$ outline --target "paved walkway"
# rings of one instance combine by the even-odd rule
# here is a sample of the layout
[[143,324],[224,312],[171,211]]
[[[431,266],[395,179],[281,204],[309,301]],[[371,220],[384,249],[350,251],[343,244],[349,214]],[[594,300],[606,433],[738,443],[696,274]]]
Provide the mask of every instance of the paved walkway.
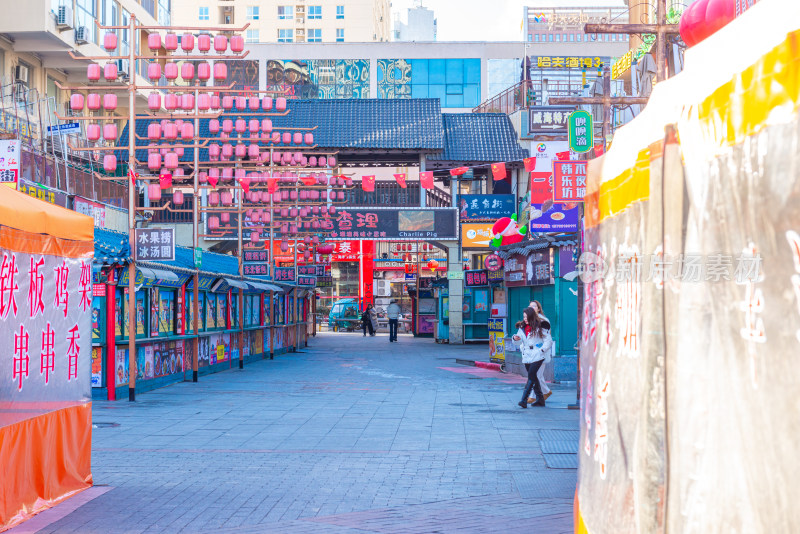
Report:
[[63,505],[40,515],[10,532],[106,533],[181,532],[203,533],[318,532],[332,533],[415,532],[522,532],[571,533],[579,413],[565,408],[575,397],[575,390],[555,388],[546,408],[519,409],[522,378],[456,364],[454,359],[486,359],[486,346],[449,346],[401,335],[399,343],[389,344],[386,335],[366,339],[359,334],[319,334],[302,353],[282,355],[238,369],[201,378],[198,384],[182,383],[137,396],[137,402],[94,402],[93,471],[96,487],[86,491],[79,507]]

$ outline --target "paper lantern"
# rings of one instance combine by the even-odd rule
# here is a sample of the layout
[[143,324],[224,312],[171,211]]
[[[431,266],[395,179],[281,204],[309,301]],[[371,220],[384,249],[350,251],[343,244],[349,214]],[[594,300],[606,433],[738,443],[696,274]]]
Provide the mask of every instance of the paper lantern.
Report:
[[95,141],[99,140],[101,132],[100,125],[92,123],[86,126],[86,131],[87,139],[91,141]]
[[87,66],[87,78],[91,81],[97,81],[100,79],[102,72],[102,67],[98,64],[92,63]]
[[337,193],[337,198],[339,201],[343,201],[345,198],[344,192],[340,191],[338,192]]
[[[179,167],[173,171],[173,176],[177,178],[181,178],[185,176],[183,168]],[[178,154],[180,158],[182,154]],[[176,147],[176,154],[178,149]]]
[[195,72],[195,68],[193,64],[188,62],[186,62],[181,65],[180,73],[181,71],[181,77],[185,80],[190,80],[194,78]]
[[152,171],[158,170],[161,166],[161,155],[158,153],[149,153],[148,156],[148,169]]
[[280,250],[283,252],[287,252],[288,250],[288,243],[286,240],[282,240],[280,244]]
[[178,164],[178,154],[174,152],[170,152],[165,155],[164,162],[165,167],[171,170],[177,168]]
[[274,98],[265,96],[264,98],[263,96],[261,103],[263,112],[264,111],[268,111],[272,109],[273,103],[273,99]]
[[287,106],[287,102],[285,97],[278,97],[275,101],[275,109],[278,111],[285,111]]
[[250,144],[247,150],[247,154],[250,159],[253,159],[258,158],[259,154],[259,146],[256,144]]
[[94,93],[90,93],[87,97],[87,106],[89,110],[95,111],[100,109],[101,98],[99,94]]
[[220,62],[214,64],[213,72],[214,74],[214,80],[219,81],[224,81],[227,77],[227,65]]
[[214,48],[216,52],[220,53],[224,53],[227,48],[228,41],[226,36],[218,34],[214,38]]
[[233,176],[233,169],[229,167],[224,167],[222,170],[221,177],[223,181],[228,181],[232,180]]
[[75,111],[79,111],[83,109],[85,102],[84,94],[76,93],[71,95],[70,100],[70,108]]
[[182,50],[186,52],[190,52],[194,47],[194,35],[190,33],[184,33],[181,37],[180,42]]
[[117,159],[115,155],[108,154],[103,156],[103,167],[105,171],[110,173],[116,170],[117,163]]
[[328,213],[332,215],[336,213],[337,210],[335,206],[329,206],[328,209]]
[[243,144],[237,144],[235,147],[235,156],[238,158],[242,158],[246,156],[247,154],[247,147]]
[[179,99],[178,95],[171,93],[167,93],[164,98],[164,105],[166,109],[171,111],[177,109],[179,103]]
[[110,52],[116,49],[117,45],[117,35],[112,32],[107,32],[104,36],[103,43],[106,51]]
[[198,172],[198,180],[200,184],[204,184],[208,182],[208,173],[205,171],[202,171]]
[[313,145],[313,134],[311,133],[305,133],[304,136],[304,141],[306,145]]
[[219,168],[214,167],[216,168],[210,168],[208,172],[208,177],[210,182],[213,181],[218,181],[220,176],[220,172]]
[[213,119],[209,121],[209,132],[212,134],[217,134],[220,130],[220,124],[219,120],[215,119]]
[[208,63],[202,62],[197,65],[197,75],[198,79],[202,81],[206,81],[210,79],[211,75],[211,68]]
[[184,199],[184,195],[182,191],[178,190],[177,190],[173,192],[173,204],[177,206],[179,206],[183,204]]
[[118,73],[117,64],[115,63],[107,63],[103,69],[103,77],[108,81],[115,81],[117,77]]
[[328,159],[328,166],[331,167],[335,167],[336,165],[336,158],[333,156],[329,156]]
[[155,82],[159,80],[161,76],[161,65],[156,62],[148,63],[147,70],[147,75],[150,81]]
[[117,95],[112,93],[108,93],[103,95],[103,108],[108,111],[114,111],[117,107]]
[[250,241],[254,243],[257,243],[260,239],[259,232],[257,231],[251,231],[250,236]]
[[237,119],[235,123],[235,128],[236,132],[240,134],[245,132],[247,128],[247,124],[245,120],[243,119]]
[[232,205],[232,196],[231,192],[226,190],[226,191],[221,192],[220,198],[221,202],[221,204],[225,206],[229,206]]
[[218,109],[222,108],[220,103],[221,101],[220,97],[216,95],[212,95],[211,98],[211,108],[214,109]]
[[303,134],[299,132],[295,132],[293,136],[293,143],[297,145],[301,144],[303,139]]
[[266,132],[271,132],[272,130],[272,124],[271,120],[267,119],[263,119],[261,122],[261,131]]
[[211,105],[211,96],[205,93],[198,94],[198,109],[204,111],[210,110]]
[[173,80],[177,79],[179,72],[178,65],[173,62],[167,62],[164,67],[164,74],[165,78],[169,80]]
[[184,110],[190,111],[194,109],[194,94],[184,94],[180,96],[180,107]]
[[290,192],[290,200],[295,201],[298,199],[298,192],[293,190],[291,191]]
[[279,143],[280,141],[280,133],[278,132],[273,132],[272,135],[272,142],[275,143]]
[[178,130],[176,124],[167,122],[163,128],[163,137],[169,140],[173,140],[177,139]]
[[173,33],[166,33],[164,40],[164,47],[166,50],[173,51],[177,49],[178,45],[178,38],[177,34]]
[[[289,212],[288,208],[281,208],[280,213],[281,217],[287,218],[289,216]],[[283,225],[282,228],[282,233],[288,233],[288,225]]]
[[153,91],[148,97],[148,108],[152,111],[158,111],[161,107],[161,97],[159,93]]
[[427,265],[430,270],[435,270],[438,266],[438,262],[435,260],[430,260]]
[[154,51],[158,50],[161,46],[161,38],[160,34],[156,33],[150,33],[147,40],[149,49]]
[[317,165],[317,158],[314,156],[312,156],[308,158],[308,164],[313,167]]
[[220,195],[218,192],[214,191],[209,194],[208,201],[209,205],[214,206],[220,205],[219,204],[220,199]]
[[153,201],[157,201],[161,199],[161,189],[159,183],[149,183],[148,186],[148,196],[149,200]]
[[291,143],[292,135],[290,132],[284,132],[282,138],[282,143],[287,145]]
[[222,145],[222,157],[225,158],[231,158],[233,155],[233,147],[230,143],[226,143]]
[[252,111],[257,111],[259,108],[260,104],[260,100],[257,96],[253,96],[248,99],[248,108]]
[[218,160],[220,156],[220,145],[218,144],[211,144],[208,146],[208,150],[209,158],[213,160]]
[[219,229],[220,223],[219,218],[216,216],[210,216],[208,220],[208,226],[209,230],[214,230]]
[[221,222],[225,224],[229,223],[230,221],[230,214],[226,212],[222,213],[221,212],[220,218]]
[[222,123],[222,128],[223,132],[227,133],[231,133],[233,130],[233,121],[229,119],[224,119]]
[[109,141],[115,141],[117,138],[117,124],[105,124],[103,127],[103,136],[104,140]]
[[230,48],[232,52],[237,53],[242,52],[244,48],[244,38],[240,35],[233,35],[230,39]]
[[320,167],[326,167],[327,165],[327,159],[323,156],[322,156],[318,159],[318,163]]
[[182,125],[181,130],[181,139],[188,140],[194,138],[194,126],[191,122],[187,122]]
[[247,99],[248,98],[239,96],[235,98],[236,109],[242,111],[246,109],[247,105]]
[[206,34],[200,34],[197,39],[197,46],[199,51],[204,52],[208,52],[211,47],[211,39],[210,35]]

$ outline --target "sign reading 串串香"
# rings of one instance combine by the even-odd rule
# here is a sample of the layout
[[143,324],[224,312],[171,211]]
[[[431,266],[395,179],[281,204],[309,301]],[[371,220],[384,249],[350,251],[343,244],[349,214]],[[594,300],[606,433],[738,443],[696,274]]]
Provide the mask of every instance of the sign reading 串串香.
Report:
[[295,282],[295,267],[276,267],[275,269],[274,280],[284,282]]
[[488,324],[490,359],[490,361],[501,363],[505,361],[505,319],[501,318],[497,319],[489,319]]
[[568,139],[570,149],[578,153],[583,153],[593,149],[593,122],[591,114],[583,110],[576,110],[568,117]]
[[140,260],[165,261],[171,261],[175,259],[175,242],[174,238],[175,232],[174,228],[135,228],[135,259]]
[[515,211],[515,199],[514,195],[493,194],[491,195],[460,195],[459,202],[460,220],[489,219],[495,220],[502,217],[510,217]]
[[554,162],[553,201],[559,203],[568,203],[583,202],[586,190],[587,164],[586,160],[578,160],[560,161]]

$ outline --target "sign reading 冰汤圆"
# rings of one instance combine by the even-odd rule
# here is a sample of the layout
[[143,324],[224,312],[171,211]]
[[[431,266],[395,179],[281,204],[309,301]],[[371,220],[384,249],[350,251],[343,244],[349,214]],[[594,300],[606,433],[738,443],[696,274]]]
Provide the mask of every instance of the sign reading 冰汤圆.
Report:
[[135,260],[163,261],[171,261],[175,259],[175,243],[174,236],[176,231],[172,228],[135,228]]

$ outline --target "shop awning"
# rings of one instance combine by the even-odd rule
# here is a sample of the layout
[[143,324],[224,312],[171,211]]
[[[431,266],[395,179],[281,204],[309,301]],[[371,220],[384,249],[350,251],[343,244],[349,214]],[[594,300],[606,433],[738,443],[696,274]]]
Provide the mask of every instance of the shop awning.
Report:
[[265,291],[282,292],[283,290],[279,287],[272,284],[262,282],[258,282],[246,281],[247,285],[251,287],[249,288]]
[[228,278],[224,278],[225,281],[229,286],[234,287],[240,289],[248,289],[248,285],[246,282],[234,279]]
[[140,271],[145,278],[155,280],[159,280],[176,281],[180,279],[177,274],[173,272],[165,270],[152,268],[149,267],[137,266],[137,270]]

